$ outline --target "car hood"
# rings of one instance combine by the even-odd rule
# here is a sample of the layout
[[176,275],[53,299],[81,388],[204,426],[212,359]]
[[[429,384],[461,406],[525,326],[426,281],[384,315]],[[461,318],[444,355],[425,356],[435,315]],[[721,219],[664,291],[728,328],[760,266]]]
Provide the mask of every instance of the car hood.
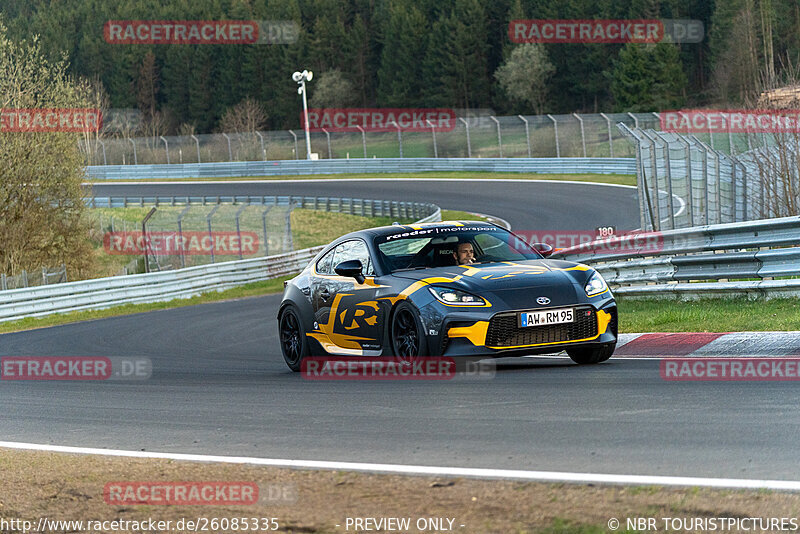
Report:
[[455,266],[395,272],[394,276],[400,278],[456,288],[488,298],[492,301],[502,300],[505,305],[512,308],[522,308],[539,307],[535,300],[539,296],[544,296],[550,299],[549,306],[564,304],[571,304],[584,299],[586,295],[581,295],[583,284],[591,269],[583,265],[555,260],[529,260],[519,262],[480,264],[468,266]]

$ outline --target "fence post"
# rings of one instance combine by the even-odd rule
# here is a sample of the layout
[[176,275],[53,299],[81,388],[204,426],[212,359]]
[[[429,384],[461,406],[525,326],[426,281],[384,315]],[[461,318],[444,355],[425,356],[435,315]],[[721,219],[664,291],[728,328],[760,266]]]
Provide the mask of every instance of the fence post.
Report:
[[366,141],[365,130],[360,126],[356,126],[356,127],[360,132],[361,130],[362,138],[362,143],[363,149],[364,159],[367,159],[367,152]]
[[149,265],[148,251],[147,234],[146,226],[148,221],[156,211],[158,209],[154,206],[143,219],[141,225],[142,223],[142,233],[144,249],[144,260],[145,272],[148,273],[150,272]]
[[529,125],[527,119],[525,119],[522,115],[518,115],[519,118],[524,122],[525,126],[526,137],[527,149],[528,158],[531,158],[531,148],[529,130]]
[[469,125],[467,121],[463,118],[459,116],[459,120],[460,120],[464,123],[465,127],[467,143],[468,155],[469,158],[471,158],[471,141],[470,136]]
[[655,192],[656,211],[655,216],[658,220],[658,227],[653,230],[661,230],[661,219],[659,194],[660,190],[658,184],[658,169],[656,151],[656,146],[657,142],[661,146],[665,161],[666,180],[668,185],[668,199],[667,204],[670,214],[670,220],[671,228],[675,229],[674,210],[672,196],[671,171],[669,161],[669,143],[656,133],[655,135],[650,135],[647,131],[640,130],[643,135],[651,140],[651,159]]
[[47,271],[46,267],[42,266],[41,268],[42,274],[42,285],[48,285]]
[[492,116],[490,116],[490,120],[491,119],[496,123],[498,140],[499,152],[501,158],[503,157],[502,142],[500,124],[496,117]]
[[104,142],[102,140],[98,139],[98,141],[101,145],[103,152],[104,165],[107,165],[106,150]]
[[200,150],[199,143],[199,139],[193,134],[190,136],[195,140],[196,144],[197,156],[198,163],[201,163]]
[[327,129],[323,128],[322,131],[326,134],[327,140],[328,155],[328,159],[332,159],[331,142],[330,138],[330,134]]
[[26,288],[28,287],[28,278],[27,273],[24,269],[22,272],[22,275],[23,287]]
[[231,142],[230,138],[226,133],[222,133],[223,136],[227,141],[229,152],[229,161],[233,162],[232,151]]
[[241,208],[236,212],[235,217],[236,229],[238,238],[239,248],[239,256],[240,260],[243,259],[242,242],[241,238],[240,225],[240,216],[243,211],[248,207],[248,204],[243,204]]
[[285,218],[286,243],[286,247],[287,251],[293,251],[293,239],[291,225],[291,214],[294,208],[294,204],[290,204],[287,210]]
[[7,290],[7,282],[6,275],[7,274],[3,273],[1,274],[0,275],[0,285],[2,288],[2,290]]
[[611,128],[611,120],[604,114],[606,113],[600,113],[601,116],[605,119],[607,123],[608,135],[610,154],[611,159],[612,158],[614,157],[613,144]]
[[403,159],[403,153],[402,132],[400,126],[394,121],[391,123],[394,124],[397,129],[398,139],[399,153],[399,157]]
[[558,133],[558,128],[557,121],[552,115],[548,114],[547,113],[547,117],[551,119],[553,121],[556,149],[556,157],[560,159],[560,149]]
[[134,164],[137,165],[138,165],[138,159],[137,155],[136,144],[133,138],[129,138],[129,140],[132,143],[134,152]]
[[294,148],[295,155],[295,159],[299,159],[298,148],[297,135],[292,131],[294,130],[288,130],[289,133],[293,136],[294,140],[294,144],[295,150]]
[[165,137],[160,135],[160,139],[164,142],[165,146],[167,164],[170,164],[170,159],[168,143]]
[[177,219],[177,224],[179,237],[180,247],[180,252],[181,268],[185,268],[185,256],[184,243],[182,233],[182,220],[191,207],[191,205],[187,205],[180,213]]
[[573,116],[579,121],[581,134],[582,149],[583,157],[587,157],[585,137],[585,132],[583,119],[576,113],[573,113]]
[[216,204],[209,214],[206,216],[207,224],[208,235],[212,242],[211,251],[211,263],[215,263],[214,245],[214,241],[212,231],[212,219],[215,213],[221,205],[220,204]]
[[266,161],[266,153],[263,136],[260,132],[256,131],[255,133],[259,138],[260,139],[261,151],[263,155],[264,161]]
[[684,147],[686,155],[687,183],[687,213],[689,220],[688,226],[694,226],[694,213],[693,190],[692,165],[690,144],[682,136],[678,135],[676,138]]
[[268,236],[266,226],[266,217],[272,206],[268,206],[262,213],[262,227],[263,231],[264,249],[264,256],[268,256]]
[[426,121],[431,128],[433,140],[434,152],[434,157],[438,159],[438,150],[436,137],[435,128],[433,124],[432,124],[430,120],[426,120]]

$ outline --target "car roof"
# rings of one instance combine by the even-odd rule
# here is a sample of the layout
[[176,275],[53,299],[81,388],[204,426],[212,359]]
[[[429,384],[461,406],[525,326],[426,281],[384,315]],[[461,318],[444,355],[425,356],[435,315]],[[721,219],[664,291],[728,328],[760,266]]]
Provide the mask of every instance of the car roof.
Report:
[[379,237],[416,230],[434,228],[452,228],[468,226],[472,227],[489,228],[497,228],[496,225],[481,221],[458,220],[460,221],[447,221],[413,224],[397,224],[366,229],[352,232],[341,237],[337,241],[345,238],[360,237],[364,238],[369,237]]

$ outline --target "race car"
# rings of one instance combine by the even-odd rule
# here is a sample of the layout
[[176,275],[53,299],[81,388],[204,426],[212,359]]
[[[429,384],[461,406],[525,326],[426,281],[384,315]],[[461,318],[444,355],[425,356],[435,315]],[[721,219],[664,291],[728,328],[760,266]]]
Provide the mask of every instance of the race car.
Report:
[[553,252],[547,244],[530,244],[500,226],[483,222],[457,221],[414,225],[394,225],[358,231],[343,236],[326,246],[300,274],[287,282],[277,318],[282,352],[288,367],[297,372],[306,356],[353,356],[413,358],[430,356],[463,357],[500,357],[565,352],[578,364],[596,364],[612,356],[617,340],[617,307],[613,296],[602,276],[587,265],[544,258]]

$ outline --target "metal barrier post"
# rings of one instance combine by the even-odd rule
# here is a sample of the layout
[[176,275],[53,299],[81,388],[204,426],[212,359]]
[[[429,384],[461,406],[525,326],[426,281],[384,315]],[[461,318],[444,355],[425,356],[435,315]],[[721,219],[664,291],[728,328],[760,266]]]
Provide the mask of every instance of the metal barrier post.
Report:
[[180,252],[181,268],[185,268],[185,257],[184,242],[182,234],[182,220],[191,207],[189,204],[180,213],[177,219],[177,224],[180,246]]
[[557,121],[552,115],[548,114],[547,117],[551,119],[553,123],[554,127],[554,131],[556,150],[556,157],[560,159],[560,149],[558,133],[558,126]]
[[687,182],[687,213],[689,220],[688,226],[694,226],[693,186],[691,158],[691,151],[690,144],[681,136],[677,136],[677,141],[684,146],[686,156]]
[[264,249],[264,256],[268,256],[269,252],[268,251],[268,236],[266,226],[266,217],[272,206],[268,206],[262,213],[262,227],[263,231]]
[[436,136],[434,125],[432,124],[430,120],[426,120],[426,121],[431,128],[433,140],[434,153],[434,157],[438,159],[438,150]]
[[231,143],[230,137],[225,133],[222,133],[223,136],[227,141],[229,152],[229,161],[233,162]]
[[471,144],[469,126],[468,122],[463,118],[459,116],[459,120],[460,120],[464,123],[465,127],[467,143],[468,155],[469,158],[471,158]]
[[298,148],[297,135],[292,131],[294,130],[288,130],[289,133],[293,136],[294,140],[294,144],[295,150],[294,148],[295,155],[295,159],[299,159]]
[[134,152],[134,164],[137,165],[138,165],[138,159],[137,155],[136,144],[133,138],[129,138],[129,140],[132,143]]
[[144,256],[145,272],[148,273],[150,272],[149,264],[147,236],[146,225],[148,221],[156,211],[158,209],[154,206],[143,219],[142,222],[142,232],[144,248]]
[[327,130],[327,129],[323,128],[322,131],[326,134],[327,140],[328,155],[328,159],[332,159],[331,142],[330,138],[330,134]]
[[264,141],[262,134],[260,132],[256,131],[257,132],[253,132],[260,138],[261,151],[263,155],[264,161],[268,160],[267,159],[266,156],[266,152],[265,148]]
[[[584,121],[577,113],[573,113],[573,116],[579,121],[580,127],[581,136],[582,148],[583,157],[587,157],[585,137]],[[530,153],[529,156],[530,158]]]
[[612,158],[614,157],[613,144],[611,129],[611,120],[604,114],[606,113],[600,113],[600,114],[607,122],[608,133],[608,137],[610,153],[610,157]]
[[243,259],[242,243],[240,227],[240,216],[243,211],[248,207],[248,204],[243,204],[241,208],[236,212],[235,217],[236,229],[238,238],[239,248],[239,256],[240,260]]
[[402,137],[402,133],[401,129],[397,123],[393,121],[392,123],[396,127],[398,136],[399,156],[401,158],[403,158],[403,148]]
[[529,124],[527,120],[522,115],[518,115],[519,118],[524,122],[525,126],[526,137],[527,149],[527,153],[529,158],[532,157],[531,152],[531,148],[529,130]]
[[291,224],[291,214],[294,208],[294,204],[290,204],[288,207],[285,218],[286,246],[286,251],[293,251],[293,240]]
[[98,139],[98,141],[101,145],[103,152],[104,165],[107,165],[106,151],[105,144],[102,140]]
[[160,135],[160,139],[164,142],[165,146],[167,164],[170,164],[170,159],[168,143],[165,137]]
[[208,234],[212,242],[211,249],[211,262],[215,263],[214,245],[214,241],[212,231],[212,219],[215,213],[221,205],[217,204],[209,213],[206,217]]
[[362,142],[364,158],[367,159],[367,152],[366,139],[365,130],[359,125],[355,127],[361,132],[362,136]]
[[499,152],[501,158],[503,157],[502,142],[501,134],[500,125],[499,121],[494,116],[490,116],[490,120],[491,119],[496,123],[498,140]]
[[195,140],[196,144],[197,156],[198,163],[201,163],[200,150],[199,143],[199,139],[193,134],[190,136]]

